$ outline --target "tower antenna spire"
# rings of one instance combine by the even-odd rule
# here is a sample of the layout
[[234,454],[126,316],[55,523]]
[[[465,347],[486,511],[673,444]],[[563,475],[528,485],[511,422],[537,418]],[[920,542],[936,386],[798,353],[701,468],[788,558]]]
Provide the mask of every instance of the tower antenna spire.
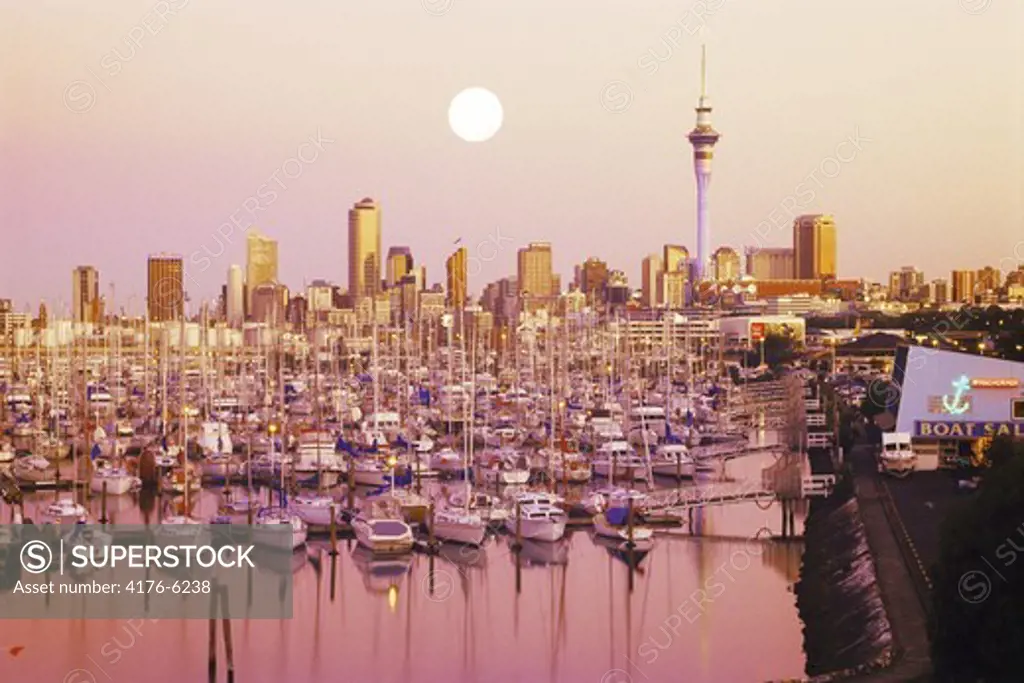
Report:
[[701,91],[700,96],[702,100],[706,97],[706,44],[702,44],[701,73]]

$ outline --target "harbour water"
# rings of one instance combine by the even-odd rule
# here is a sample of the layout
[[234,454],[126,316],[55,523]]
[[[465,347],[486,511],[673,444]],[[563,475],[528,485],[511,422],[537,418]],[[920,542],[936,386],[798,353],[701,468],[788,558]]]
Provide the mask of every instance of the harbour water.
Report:
[[[604,683],[756,681],[798,678],[804,675],[802,628],[792,590],[800,572],[801,543],[768,539],[781,531],[781,509],[750,502],[695,510],[692,527],[658,532],[653,550],[634,570],[585,528],[575,529],[559,544],[527,543],[517,555],[505,535],[495,536],[480,550],[445,545],[437,556],[416,553],[399,560],[376,559],[359,551],[353,540],[339,540],[339,555],[332,561],[327,540],[312,540],[294,553],[294,618],[285,621],[233,620],[234,680],[257,683],[339,680],[395,682],[487,682],[588,681]],[[208,677],[208,621],[7,621],[0,621],[0,667],[5,679],[97,683],[105,681],[199,681]],[[728,461],[721,481],[696,483],[720,491],[759,483],[762,468],[773,462],[773,455],[753,455]],[[108,500],[109,510],[117,523],[158,523],[162,502],[144,513],[134,494]],[[215,513],[220,491],[204,490],[195,510],[201,518]],[[26,497],[26,514],[54,494],[38,493]],[[225,680],[224,651],[220,642],[218,680]],[[99,499],[89,502],[98,514]]]

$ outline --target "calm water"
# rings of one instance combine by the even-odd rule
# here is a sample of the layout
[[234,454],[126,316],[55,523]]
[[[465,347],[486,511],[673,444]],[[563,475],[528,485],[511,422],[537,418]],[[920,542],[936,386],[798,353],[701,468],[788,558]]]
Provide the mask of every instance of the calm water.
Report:
[[[294,555],[294,617],[288,621],[233,621],[235,681],[265,683],[341,680],[394,682],[475,681],[501,682],[578,681],[613,683],[657,681],[758,681],[802,676],[805,662],[792,584],[798,579],[801,545],[751,540],[762,528],[781,529],[781,512],[744,504],[709,509],[695,516],[696,538],[684,529],[658,534],[655,547],[634,572],[631,591],[628,566],[581,528],[556,546],[527,545],[517,563],[505,537],[492,538],[481,552],[447,546],[437,558],[414,554],[404,562],[376,562],[357,551],[354,541],[341,542],[333,573],[326,542],[316,541]],[[141,635],[123,621],[0,621],[0,671],[5,679],[82,683],[147,680],[158,682],[206,680],[209,626],[207,621],[134,622]],[[753,456],[728,463],[725,475],[738,485],[760,479],[760,469],[773,458]],[[120,524],[143,520],[130,496],[109,505]],[[208,492],[199,503],[199,516],[213,514],[217,498]],[[49,501],[53,494],[40,494],[25,506],[30,514],[35,501]],[[226,680],[221,642],[218,680]]]

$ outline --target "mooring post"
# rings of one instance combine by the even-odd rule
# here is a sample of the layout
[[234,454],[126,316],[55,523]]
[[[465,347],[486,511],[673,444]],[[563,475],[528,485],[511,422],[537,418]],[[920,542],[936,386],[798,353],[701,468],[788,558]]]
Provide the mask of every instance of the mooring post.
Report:
[[105,525],[108,521],[107,512],[108,480],[104,480],[102,483],[101,494],[101,512],[100,523]]

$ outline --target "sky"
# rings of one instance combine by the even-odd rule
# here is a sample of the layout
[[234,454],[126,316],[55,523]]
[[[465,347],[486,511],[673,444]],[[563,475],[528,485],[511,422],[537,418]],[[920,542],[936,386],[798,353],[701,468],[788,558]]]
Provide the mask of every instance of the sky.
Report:
[[[68,305],[73,267],[87,263],[100,269],[102,292],[130,311],[142,311],[147,254],[165,251],[184,255],[191,301],[215,299],[231,264],[244,265],[244,237],[250,226],[279,240],[280,279],[294,290],[317,278],[347,283],[347,210],[365,196],[382,205],[383,246],[408,245],[432,282],[442,281],[444,260],[458,238],[470,250],[470,290],[515,272],[516,250],[531,241],[550,241],[564,283],[571,281],[574,265],[593,255],[624,271],[638,287],[641,259],[669,242],[695,247],[695,190],[689,132],[700,87],[700,45],[708,45],[708,87],[721,140],[715,150],[710,202],[712,246],[789,246],[791,213],[831,213],[837,221],[839,276],[884,280],[889,271],[914,263],[931,279],[959,268],[1024,264],[1024,3],[1008,0],[920,0],[825,3],[815,0],[558,0],[387,0],[298,0],[288,3],[247,0],[34,0],[0,0],[0,295],[22,308],[47,300],[57,311]],[[506,116],[501,131],[486,143],[465,143],[448,126],[448,104],[459,91],[477,85],[499,96]]]

